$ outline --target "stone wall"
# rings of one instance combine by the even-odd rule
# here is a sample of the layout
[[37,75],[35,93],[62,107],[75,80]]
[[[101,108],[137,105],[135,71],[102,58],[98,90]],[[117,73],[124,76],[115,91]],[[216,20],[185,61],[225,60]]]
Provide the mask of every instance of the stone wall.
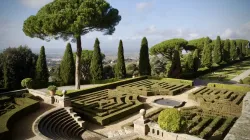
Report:
[[225,140],[250,140],[250,92],[248,92],[244,98],[243,100],[242,113],[241,115],[237,120],[224,139]]

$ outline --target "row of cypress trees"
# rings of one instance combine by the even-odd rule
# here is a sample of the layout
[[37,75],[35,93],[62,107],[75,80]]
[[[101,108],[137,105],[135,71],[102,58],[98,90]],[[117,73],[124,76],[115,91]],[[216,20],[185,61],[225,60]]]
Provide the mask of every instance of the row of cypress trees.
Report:
[[[72,50],[71,45],[69,42],[66,47],[62,61],[61,61],[59,74],[61,80],[64,85],[73,84],[74,82],[75,75],[75,71],[74,58]],[[99,80],[103,80],[104,78],[103,66],[102,59],[102,55],[100,47],[100,42],[97,37],[94,44],[94,49],[91,61],[90,67],[90,71],[91,77],[93,81]],[[139,60],[139,74],[142,75],[150,75],[151,73],[151,69],[149,61],[148,44],[146,37],[142,38],[141,46]],[[120,79],[127,78],[126,71],[123,43],[120,39],[119,44],[117,56],[117,62],[115,66],[115,78]],[[46,55],[42,53],[41,56],[42,56]],[[43,48],[40,50],[42,51],[45,49]],[[43,81],[41,77],[41,81]],[[43,62],[38,62],[41,63]]]

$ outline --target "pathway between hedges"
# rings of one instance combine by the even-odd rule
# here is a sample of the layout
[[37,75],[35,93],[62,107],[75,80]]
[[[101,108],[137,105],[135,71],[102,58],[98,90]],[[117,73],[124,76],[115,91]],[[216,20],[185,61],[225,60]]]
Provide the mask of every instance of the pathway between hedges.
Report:
[[12,139],[15,140],[38,140],[40,139],[36,137],[32,130],[32,125],[36,118],[45,112],[53,108],[54,108],[54,106],[40,102],[40,109],[39,109],[32,113],[28,114],[28,115],[21,118],[14,124],[12,134]]
[[245,71],[244,72],[237,76],[230,80],[232,81],[239,82],[242,78],[242,80],[250,75],[250,69]]

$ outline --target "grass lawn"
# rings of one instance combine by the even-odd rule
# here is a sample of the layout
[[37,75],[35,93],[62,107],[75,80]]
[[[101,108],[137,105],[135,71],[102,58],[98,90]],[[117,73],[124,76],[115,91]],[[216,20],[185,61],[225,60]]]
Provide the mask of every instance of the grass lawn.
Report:
[[[56,95],[62,95],[62,90],[57,90],[56,93]],[[69,94],[73,92],[77,91],[79,90],[67,90],[67,94]]]
[[250,69],[250,61],[248,60],[241,62],[233,65],[216,71],[205,75],[198,78],[202,79],[215,80],[224,81],[228,81],[244,72],[246,70]]
[[250,86],[250,76],[249,76],[244,79],[243,80],[243,84],[249,84]]

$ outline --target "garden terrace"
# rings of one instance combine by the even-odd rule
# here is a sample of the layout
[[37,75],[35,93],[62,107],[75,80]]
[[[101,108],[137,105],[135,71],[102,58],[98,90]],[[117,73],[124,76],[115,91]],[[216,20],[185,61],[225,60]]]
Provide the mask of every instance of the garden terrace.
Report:
[[194,100],[200,103],[200,106],[204,109],[209,110],[212,112],[217,113],[224,116],[233,116],[238,117],[241,115],[242,105],[242,101],[245,95],[245,93],[232,91],[224,89],[220,89],[211,87],[201,87],[201,88],[190,94],[189,93],[189,98]]

